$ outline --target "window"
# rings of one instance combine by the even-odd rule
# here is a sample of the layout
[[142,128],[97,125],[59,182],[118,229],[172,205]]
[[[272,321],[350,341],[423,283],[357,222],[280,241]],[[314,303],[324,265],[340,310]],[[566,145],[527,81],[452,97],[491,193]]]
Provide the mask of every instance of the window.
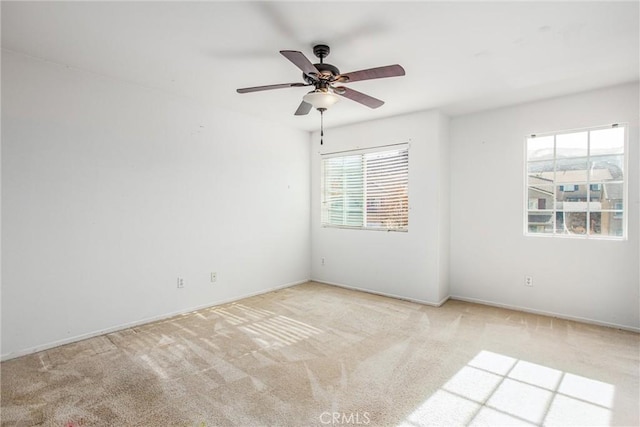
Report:
[[614,205],[614,209],[616,209],[616,211],[613,216],[614,219],[622,219],[622,214],[623,204],[620,202],[616,202]]
[[354,151],[322,155],[322,205],[321,220],[322,226],[379,230],[408,231],[408,146],[403,144],[382,149]]
[[578,186],[576,185],[563,185],[565,186],[560,186],[560,191],[569,192],[573,192],[578,190]]
[[620,239],[626,237],[626,228],[624,202],[626,195],[625,157],[626,125],[613,125],[606,127],[542,135],[531,135],[526,142],[526,196],[525,233],[529,235],[569,236],[587,238],[609,238]]

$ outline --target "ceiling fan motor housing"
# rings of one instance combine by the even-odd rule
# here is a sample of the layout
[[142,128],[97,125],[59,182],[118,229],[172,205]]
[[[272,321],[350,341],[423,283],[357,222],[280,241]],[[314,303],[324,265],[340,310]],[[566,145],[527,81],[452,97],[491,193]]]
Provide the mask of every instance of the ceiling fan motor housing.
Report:
[[[317,79],[321,80],[332,81],[334,77],[339,76],[340,72],[338,68],[331,64],[325,63],[312,64],[318,69]],[[314,84],[317,80],[303,73],[303,78],[306,82],[310,84]]]
[[333,81],[340,73],[338,68],[331,64],[323,63],[324,58],[329,55],[330,51],[329,45],[319,44],[313,47],[314,55],[320,59],[320,63],[313,64],[318,71],[318,75],[310,76],[304,73],[303,74],[303,79],[309,84],[315,85],[317,89],[327,86],[327,83]]

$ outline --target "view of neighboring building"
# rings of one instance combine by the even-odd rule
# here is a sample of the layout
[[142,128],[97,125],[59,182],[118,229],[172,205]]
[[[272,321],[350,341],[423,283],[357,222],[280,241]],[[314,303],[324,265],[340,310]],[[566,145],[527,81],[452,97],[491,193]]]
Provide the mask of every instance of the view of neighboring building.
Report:
[[[527,229],[528,233],[577,235],[624,236],[624,128],[616,127],[592,131],[543,137],[538,150],[528,149],[528,163],[528,184]],[[562,147],[561,137],[569,137],[571,142]],[[535,147],[530,138],[529,144]]]

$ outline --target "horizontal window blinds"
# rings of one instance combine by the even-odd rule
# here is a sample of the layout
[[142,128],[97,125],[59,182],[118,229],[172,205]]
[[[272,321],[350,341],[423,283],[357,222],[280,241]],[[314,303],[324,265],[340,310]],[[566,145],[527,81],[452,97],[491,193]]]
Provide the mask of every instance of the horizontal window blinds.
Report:
[[357,154],[347,154],[323,158],[322,163],[322,225],[326,226],[404,231],[408,230],[408,148],[406,145],[399,148],[373,152],[369,151]]

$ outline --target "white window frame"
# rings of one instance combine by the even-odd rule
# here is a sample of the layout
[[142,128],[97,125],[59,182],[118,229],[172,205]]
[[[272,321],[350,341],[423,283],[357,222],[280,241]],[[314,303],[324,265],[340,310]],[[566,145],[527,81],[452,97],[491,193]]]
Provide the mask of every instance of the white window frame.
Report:
[[[628,236],[628,211],[629,207],[628,196],[628,177],[629,173],[628,164],[629,124],[620,122],[613,124],[583,128],[527,135],[524,139],[524,188],[523,192],[524,198],[523,231],[525,236],[530,237],[558,238],[625,241]],[[622,213],[614,210],[594,210],[594,212],[611,212],[614,219],[622,219],[622,235],[605,235],[589,233],[591,221],[587,221],[587,231],[583,234],[556,233],[556,227],[557,197],[556,192],[559,186],[555,179],[556,170],[554,165],[553,204],[552,209],[546,209],[552,215],[553,233],[538,233],[529,231],[529,179],[528,168],[529,164],[528,153],[528,139],[533,138],[554,136],[554,151],[552,160],[557,160],[555,148],[555,137],[561,135],[582,132],[587,132],[588,143],[587,158],[588,166],[590,162],[591,156],[590,131],[609,129],[613,127],[619,127],[624,129],[623,176],[623,202]],[[591,185],[590,174],[587,174],[587,180],[584,184],[589,195],[591,191]],[[586,203],[587,218],[591,212],[590,203]],[[538,211],[536,208],[531,211]]]
[[[381,227],[373,227],[367,225],[367,182],[366,169],[363,169],[363,213],[362,224],[357,226],[353,225],[338,225],[325,222],[325,185],[324,160],[337,157],[360,156],[373,153],[383,153],[389,151],[410,150],[410,144],[408,143],[391,144],[363,149],[347,150],[327,153],[321,153],[320,169],[321,169],[320,177],[321,185],[320,197],[321,217],[320,221],[323,228],[333,228],[376,231],[397,232],[408,232],[409,226],[409,221],[410,201],[407,210],[407,227],[395,227],[391,228]],[[407,197],[409,197],[409,164],[407,164]]]

